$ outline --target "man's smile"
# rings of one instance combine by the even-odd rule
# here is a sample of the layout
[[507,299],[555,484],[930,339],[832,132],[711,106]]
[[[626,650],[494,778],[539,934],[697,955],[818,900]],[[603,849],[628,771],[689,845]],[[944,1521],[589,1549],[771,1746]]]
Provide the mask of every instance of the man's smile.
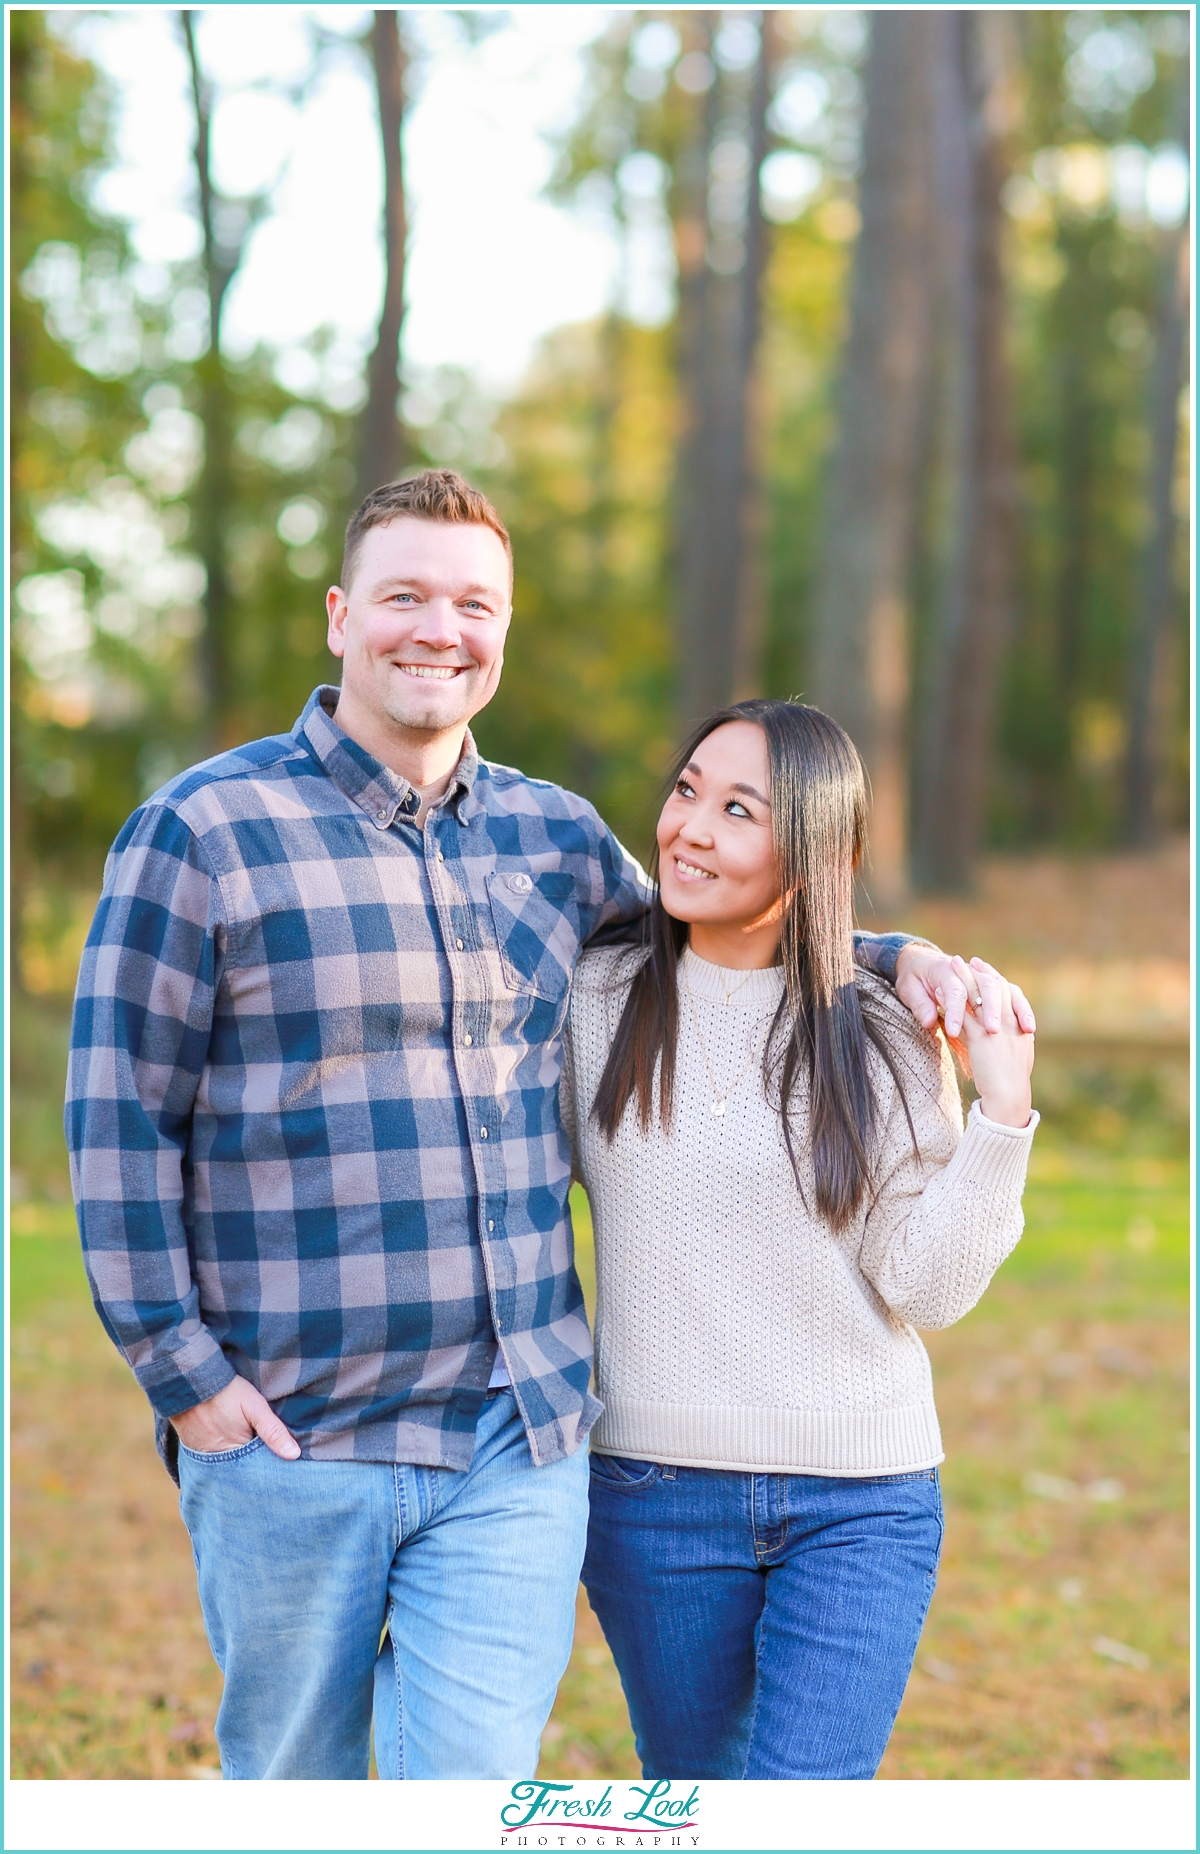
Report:
[[447,665],[443,666],[420,664],[400,664],[395,665],[402,673],[415,678],[424,679],[447,680],[456,678],[469,665]]

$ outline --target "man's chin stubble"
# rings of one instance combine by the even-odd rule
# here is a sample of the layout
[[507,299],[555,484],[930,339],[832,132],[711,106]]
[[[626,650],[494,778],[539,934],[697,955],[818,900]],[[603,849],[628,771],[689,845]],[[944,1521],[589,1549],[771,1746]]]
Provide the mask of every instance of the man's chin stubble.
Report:
[[466,698],[444,706],[424,705],[409,701],[404,702],[390,701],[386,704],[386,711],[393,722],[406,730],[419,733],[438,733],[465,724],[470,718],[471,706]]

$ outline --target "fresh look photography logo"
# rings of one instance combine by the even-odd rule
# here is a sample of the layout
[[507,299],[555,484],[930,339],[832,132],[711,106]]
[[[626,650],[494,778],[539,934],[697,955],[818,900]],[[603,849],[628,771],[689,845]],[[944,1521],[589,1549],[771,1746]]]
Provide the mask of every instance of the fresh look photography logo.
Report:
[[698,1829],[699,1785],[679,1785],[665,1779],[639,1784],[554,1782],[538,1779],[513,1784],[510,1801],[500,1807],[501,1847],[508,1849],[534,1848],[695,1849],[701,1846]]

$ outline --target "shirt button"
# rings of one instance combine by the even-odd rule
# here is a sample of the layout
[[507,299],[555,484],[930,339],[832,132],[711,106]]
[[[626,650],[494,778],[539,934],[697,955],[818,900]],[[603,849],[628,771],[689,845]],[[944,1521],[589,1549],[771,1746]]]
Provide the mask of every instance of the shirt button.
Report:
[[480,1137],[485,1140],[488,1138],[488,1128],[482,1127]]
[[494,1220],[489,1219],[487,1225],[488,1231],[490,1232],[494,1231],[495,1227]]
[[464,1036],[464,1044],[469,1047],[473,1045],[473,1037],[468,1031]]
[[461,938],[457,938],[455,943],[457,950],[464,950],[464,943]]
[[386,809],[381,809],[377,811],[377,818],[380,822],[386,820],[388,814]]
[[436,854],[436,859],[439,863],[444,862],[444,855],[439,849]]

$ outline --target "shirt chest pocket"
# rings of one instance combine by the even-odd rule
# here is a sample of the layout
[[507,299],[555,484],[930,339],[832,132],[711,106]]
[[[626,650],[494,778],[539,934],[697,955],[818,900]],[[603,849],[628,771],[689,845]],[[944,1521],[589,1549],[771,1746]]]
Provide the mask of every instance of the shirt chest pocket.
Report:
[[494,873],[487,877],[490,907],[506,985],[513,991],[530,994],[556,1003],[565,998],[579,950],[579,922],[576,881],[569,875],[556,872],[535,875],[520,871],[509,874]]

